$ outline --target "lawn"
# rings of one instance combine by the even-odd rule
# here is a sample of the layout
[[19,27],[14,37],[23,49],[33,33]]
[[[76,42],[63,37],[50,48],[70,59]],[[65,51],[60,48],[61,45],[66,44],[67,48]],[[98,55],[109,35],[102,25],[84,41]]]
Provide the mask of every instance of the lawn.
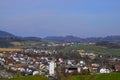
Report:
[[[102,74],[88,75],[80,75],[70,76],[62,78],[62,80],[120,80],[120,73],[111,73],[109,74]],[[7,79],[4,80],[51,80],[48,78],[40,75],[37,75],[33,76],[21,77],[17,78]]]
[[4,80],[52,80],[48,78],[40,75],[37,75],[33,76],[21,77],[16,78],[6,79]]
[[100,74],[90,75],[76,76],[70,76],[63,79],[64,80],[120,80],[120,73],[111,73],[109,74]]

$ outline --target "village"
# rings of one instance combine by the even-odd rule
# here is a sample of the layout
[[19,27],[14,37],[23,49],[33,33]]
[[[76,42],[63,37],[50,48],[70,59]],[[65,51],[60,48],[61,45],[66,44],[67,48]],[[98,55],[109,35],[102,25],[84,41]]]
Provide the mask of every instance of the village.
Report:
[[[120,57],[116,56],[114,56],[99,54],[89,53],[84,50],[72,50],[71,54],[66,56],[72,56],[78,55],[78,57],[76,58],[65,58],[59,55],[64,54],[58,50],[53,50],[41,49],[27,48],[29,49],[24,49],[20,51],[4,51],[0,53],[0,76],[4,77],[5,78],[11,78],[16,77],[16,74],[22,75],[23,76],[34,75],[38,74],[43,75],[50,78],[54,78],[57,79],[63,76],[76,75],[96,74],[108,73],[115,72],[119,72],[120,70]],[[60,46],[57,44],[53,45],[56,46]],[[63,45],[62,43],[62,46],[66,46],[65,44]],[[47,45],[50,46],[52,45]],[[4,69],[4,74],[3,72]],[[7,75],[2,75],[5,74]],[[57,54],[57,58],[56,56]],[[68,47],[68,44],[67,45]]]

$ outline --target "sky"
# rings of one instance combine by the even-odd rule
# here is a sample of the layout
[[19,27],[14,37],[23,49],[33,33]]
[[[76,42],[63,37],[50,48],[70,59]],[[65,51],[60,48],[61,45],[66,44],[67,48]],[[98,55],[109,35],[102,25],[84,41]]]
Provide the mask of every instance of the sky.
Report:
[[6,31],[14,34],[14,35],[26,37],[27,36],[43,37],[50,36],[62,36],[71,35],[81,37],[102,37],[112,35],[120,35],[120,0],[0,0],[0,30]]

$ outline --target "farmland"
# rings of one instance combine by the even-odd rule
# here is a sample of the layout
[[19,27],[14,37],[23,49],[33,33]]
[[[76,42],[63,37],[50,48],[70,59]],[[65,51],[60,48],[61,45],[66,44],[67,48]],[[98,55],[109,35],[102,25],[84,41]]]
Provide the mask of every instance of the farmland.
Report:
[[7,51],[21,51],[23,49],[15,48],[0,48],[0,52]]
[[120,53],[120,48],[118,49],[112,49],[101,46],[91,45],[76,45],[72,46],[69,46],[64,49],[67,53],[68,52],[72,50],[85,50],[87,52],[92,52],[98,54],[105,54],[114,55],[118,55],[119,57]]

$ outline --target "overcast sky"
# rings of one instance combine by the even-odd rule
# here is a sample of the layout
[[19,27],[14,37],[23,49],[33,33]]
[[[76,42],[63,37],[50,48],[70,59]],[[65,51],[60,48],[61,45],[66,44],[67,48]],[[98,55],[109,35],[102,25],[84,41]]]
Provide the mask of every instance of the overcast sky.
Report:
[[120,35],[120,0],[0,0],[0,30],[6,31],[14,34],[20,36],[34,36],[38,37],[53,36],[61,36],[72,35],[80,37],[101,37],[111,35]]

